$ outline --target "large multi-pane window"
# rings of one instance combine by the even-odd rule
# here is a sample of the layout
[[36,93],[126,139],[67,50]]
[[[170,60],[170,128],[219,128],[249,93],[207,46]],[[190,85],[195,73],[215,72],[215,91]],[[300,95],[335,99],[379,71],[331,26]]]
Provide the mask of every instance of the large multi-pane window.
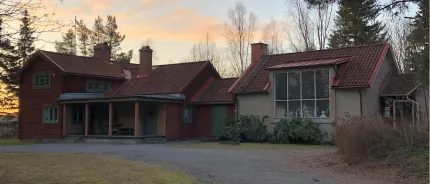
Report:
[[275,116],[279,118],[289,117],[312,118],[318,117],[321,118],[326,118],[330,116],[329,103],[329,70],[310,70],[308,71],[299,71],[293,72],[275,73],[275,105],[276,109]]

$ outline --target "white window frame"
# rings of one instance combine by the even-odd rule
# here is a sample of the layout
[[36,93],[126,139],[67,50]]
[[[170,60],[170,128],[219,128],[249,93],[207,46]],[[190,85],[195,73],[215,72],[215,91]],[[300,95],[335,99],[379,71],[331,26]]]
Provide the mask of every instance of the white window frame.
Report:
[[[184,124],[191,124],[193,121],[193,111],[192,113],[193,107],[190,105],[186,104],[185,106],[184,104],[183,115],[184,116],[183,119]],[[187,119],[185,118],[186,114],[189,116],[189,119]],[[188,112],[188,114],[186,113]],[[188,108],[188,111],[187,110]]]
[[[54,105],[55,106],[52,106],[47,105],[42,107],[42,124],[57,124],[58,122],[59,113],[58,106]],[[51,109],[53,114],[54,112],[54,115],[51,115]],[[45,120],[45,117],[48,117],[48,120]],[[54,119],[49,118],[52,116]]]
[[[287,102],[287,107],[288,110],[289,108],[289,104],[288,102],[300,100],[300,118],[311,118],[329,119],[330,117],[328,114],[325,118],[317,117],[317,101],[320,100],[328,100],[329,102],[329,108],[330,106],[330,93],[328,98],[317,98],[316,93],[317,93],[316,86],[316,72],[325,70],[328,72],[329,76],[329,82],[328,86],[330,90],[330,69],[315,69],[313,70],[302,70],[290,71],[272,72],[274,91],[273,99],[274,101],[274,116],[276,119],[287,118],[296,118],[294,117],[289,117],[288,113],[286,117],[282,117],[278,116],[277,111],[277,102]],[[307,72],[309,71],[313,71],[314,73],[314,99],[303,99],[302,96],[302,72]],[[289,86],[288,88],[289,82],[288,73],[293,73],[295,72],[300,72],[300,82],[299,80],[300,86],[300,99],[289,100]],[[276,74],[280,74],[278,73],[283,73],[287,74],[287,82],[286,86],[287,90],[286,89],[287,95],[287,100],[277,100],[276,97]],[[309,100],[307,101],[313,100],[314,102],[314,117],[303,117],[303,100]]]

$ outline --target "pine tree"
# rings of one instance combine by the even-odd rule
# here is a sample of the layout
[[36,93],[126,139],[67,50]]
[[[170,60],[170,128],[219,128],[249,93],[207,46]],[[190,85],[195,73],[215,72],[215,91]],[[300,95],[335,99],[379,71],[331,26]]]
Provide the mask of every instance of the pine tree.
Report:
[[129,50],[128,53],[122,52],[116,55],[114,59],[115,60],[121,62],[130,63],[133,55],[133,50]]
[[[110,45],[112,49],[111,54],[112,52],[112,58],[116,58],[117,56],[117,52],[121,50],[120,45],[125,38],[125,35],[121,35],[118,31],[117,32],[118,26],[116,22],[116,18],[114,16],[108,15],[107,17],[107,21],[105,27],[105,36],[106,40],[105,41]],[[124,54],[127,55],[126,53],[122,53],[124,56]]]
[[90,53],[88,54],[92,55],[93,53],[93,48],[96,44],[105,42],[106,40],[106,36],[105,38],[106,33],[105,31],[105,27],[103,24],[103,19],[99,16],[95,19],[93,27],[91,31],[90,37],[91,41],[90,48]]
[[91,32],[84,23],[83,20],[78,21],[80,22],[76,22],[77,26],[77,30],[78,40],[79,41],[78,45],[81,55],[86,56],[88,56],[90,52],[91,54],[90,43],[90,36]]
[[387,31],[385,31],[385,26],[381,22],[376,20],[379,15],[379,11],[377,7],[376,0],[340,0],[339,5],[338,15],[335,20],[335,28],[334,32],[330,35],[329,46],[333,48],[351,46],[366,45],[364,44],[382,43],[387,41]]
[[17,42],[17,47],[19,54],[20,59],[19,64],[21,66],[26,62],[31,54],[35,51],[35,47],[34,44],[35,38],[34,36],[35,30],[33,27],[31,18],[29,15],[27,10],[25,10],[23,14],[23,18],[21,20],[20,30],[19,34],[19,38]]
[[19,63],[19,59],[17,50],[14,47],[11,43],[10,39],[9,38],[5,36],[3,26],[3,21],[4,20],[0,19],[0,68],[2,69],[0,72],[0,78],[2,83],[6,85],[8,92],[17,95],[18,93],[18,84],[19,82],[17,74],[21,68],[21,66]]
[[411,25],[413,29],[408,37],[409,44],[407,50],[407,59],[409,63],[412,63],[412,65],[408,72],[418,73],[420,81],[427,86],[429,81],[428,75],[429,69],[429,21],[428,17],[429,13],[429,0],[421,0],[419,4],[419,11],[417,12]]
[[63,41],[56,41],[55,44],[55,48],[57,52],[62,53],[76,55],[76,45],[75,34],[73,29],[69,29],[67,33],[66,34],[62,36]]

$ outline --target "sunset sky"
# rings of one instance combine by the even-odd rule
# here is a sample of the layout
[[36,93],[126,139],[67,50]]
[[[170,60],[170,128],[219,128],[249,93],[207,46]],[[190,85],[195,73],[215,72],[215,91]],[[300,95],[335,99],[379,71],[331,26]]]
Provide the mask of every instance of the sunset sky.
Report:
[[[144,40],[148,38],[152,38],[154,45],[160,64],[165,63],[176,62],[188,54],[193,44],[198,43],[207,32],[214,37],[219,44],[225,43],[225,39],[222,35],[224,30],[224,23],[227,19],[227,13],[230,8],[233,7],[236,1],[232,0],[212,0],[208,1],[196,0],[83,0],[51,0],[49,1],[44,1],[46,8],[41,12],[48,13],[55,12],[54,18],[62,21],[65,23],[72,23],[75,15],[78,20],[83,19],[89,27],[91,27],[97,14],[105,18],[107,14],[116,16],[119,27],[119,31],[127,36],[126,37],[121,47],[125,50],[134,49],[135,55]],[[284,0],[271,0],[270,3],[259,0],[247,0],[242,3],[247,7],[248,11],[256,13],[258,17],[258,30],[254,41],[260,41],[261,37],[261,27],[273,18],[279,20],[284,20],[288,9]],[[50,43],[61,38],[61,33],[44,33],[41,38],[49,42],[38,42],[37,46],[42,49],[49,50],[54,50],[54,44]],[[64,32],[69,28],[61,30]],[[136,57],[132,60],[136,62]]]

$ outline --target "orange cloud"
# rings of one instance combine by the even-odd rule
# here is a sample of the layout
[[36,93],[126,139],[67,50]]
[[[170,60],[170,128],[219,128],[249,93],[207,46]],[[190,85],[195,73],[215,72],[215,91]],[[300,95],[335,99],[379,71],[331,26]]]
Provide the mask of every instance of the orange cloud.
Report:
[[179,9],[163,15],[159,16],[152,20],[140,21],[136,22],[136,24],[127,26],[125,32],[128,37],[151,37],[155,40],[168,40],[175,41],[196,42],[200,41],[203,35],[207,33],[215,36],[222,35],[223,31],[223,22],[219,19],[208,17],[204,15],[193,9]]

